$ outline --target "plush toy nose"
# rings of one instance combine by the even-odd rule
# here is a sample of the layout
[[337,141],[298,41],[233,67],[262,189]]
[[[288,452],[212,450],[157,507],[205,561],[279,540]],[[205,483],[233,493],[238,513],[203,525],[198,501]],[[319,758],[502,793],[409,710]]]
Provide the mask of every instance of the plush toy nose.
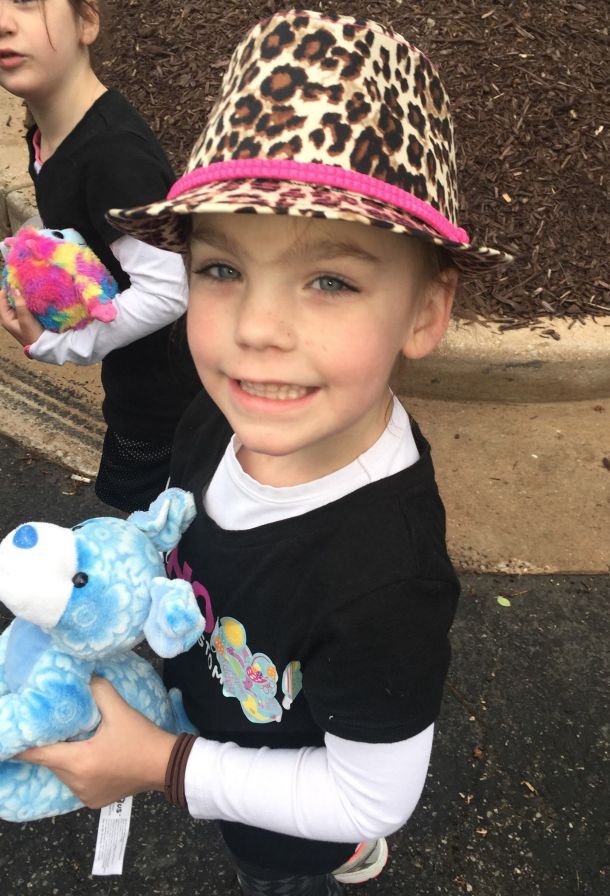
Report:
[[0,599],[16,616],[31,622],[48,631],[58,623],[68,603],[74,586],[72,579],[77,571],[77,555],[75,537],[72,531],[50,523],[26,523],[16,528],[0,542]]

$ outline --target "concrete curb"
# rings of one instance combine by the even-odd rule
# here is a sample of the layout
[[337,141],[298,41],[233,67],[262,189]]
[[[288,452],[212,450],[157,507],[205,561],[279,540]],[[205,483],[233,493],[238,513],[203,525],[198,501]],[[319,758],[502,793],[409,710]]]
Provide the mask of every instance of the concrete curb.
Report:
[[5,212],[9,233],[13,233],[26,222],[33,218],[38,218],[38,212],[36,206],[34,189],[31,185],[23,184],[6,191],[5,197]]
[[3,124],[0,140],[0,240],[12,233],[25,221],[36,214],[34,190],[27,172],[28,158],[24,138],[24,119],[25,109],[21,100],[12,96],[6,91],[0,89],[0,120]]
[[397,379],[397,389],[403,394],[454,401],[485,401],[526,403],[595,400],[610,397],[610,315],[582,323],[555,319],[539,319],[534,329],[500,331],[498,327],[480,322],[453,322],[439,349],[426,359],[404,364]]
[[0,177],[0,240],[12,234],[28,220],[37,216],[34,190],[31,184],[23,182],[4,181],[4,178]]

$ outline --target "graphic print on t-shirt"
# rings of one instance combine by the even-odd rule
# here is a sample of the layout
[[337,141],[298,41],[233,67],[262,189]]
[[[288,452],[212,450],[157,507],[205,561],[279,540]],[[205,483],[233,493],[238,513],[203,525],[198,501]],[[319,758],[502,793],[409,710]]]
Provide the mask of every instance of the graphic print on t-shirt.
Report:
[[200,603],[206,620],[205,633],[210,633],[210,640],[204,634],[198,641],[198,648],[205,651],[206,665],[212,676],[222,686],[223,696],[237,698],[246,718],[253,723],[279,722],[285,710],[289,710],[302,688],[301,663],[295,659],[286,665],[280,682],[283,695],[282,705],[277,701],[278,679],[277,667],[270,657],[263,653],[253,654],[248,645],[245,627],[233,617],[227,616],[215,619],[211,596],[206,587],[193,578],[193,571],[188,563],[180,564],[177,547],[166,557],[166,567],[168,575],[172,574],[191,583],[195,595]]
[[212,648],[216,655],[223,677],[223,695],[238,699],[246,717],[251,721],[257,723],[279,722],[282,716],[282,708],[275,697],[277,691],[278,675],[273,661],[264,653],[253,654],[248,646],[246,631],[243,625],[232,617],[222,617],[216,624],[211,640]]
[[301,665],[299,661],[292,661],[285,668],[282,678],[282,690],[284,694],[284,698],[281,703],[285,710],[289,710],[294,700],[302,688],[302,678]]

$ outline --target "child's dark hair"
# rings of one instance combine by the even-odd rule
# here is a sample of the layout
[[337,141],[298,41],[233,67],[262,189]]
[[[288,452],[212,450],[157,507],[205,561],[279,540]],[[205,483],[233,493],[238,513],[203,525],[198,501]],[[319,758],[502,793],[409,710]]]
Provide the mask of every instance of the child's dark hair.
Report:
[[77,17],[85,19],[91,19],[96,16],[101,16],[102,10],[102,4],[101,0],[68,0],[69,4]]
[[93,21],[97,15],[100,25],[100,33],[93,46],[90,47],[93,67],[96,68],[96,64],[109,48],[107,40],[108,24],[110,16],[109,10],[104,1],[105,0],[68,0],[75,16],[82,19]]
[[419,245],[418,251],[420,255],[422,263],[423,271],[427,279],[433,280],[444,270],[450,267],[455,267],[455,263],[447,250],[430,242],[414,237]]

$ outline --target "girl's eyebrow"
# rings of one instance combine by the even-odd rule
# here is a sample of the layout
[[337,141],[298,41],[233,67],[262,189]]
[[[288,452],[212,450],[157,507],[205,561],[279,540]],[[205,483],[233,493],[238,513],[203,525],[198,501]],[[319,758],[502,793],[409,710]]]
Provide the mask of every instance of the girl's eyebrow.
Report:
[[221,231],[209,226],[201,226],[195,228],[191,235],[192,241],[205,243],[235,255],[238,253],[240,248],[238,244]]
[[379,263],[379,257],[356,243],[348,241],[339,241],[322,239],[310,242],[303,240],[299,240],[286,252],[287,260],[307,256],[317,261],[328,260],[340,257],[350,257],[372,263]]
[[[278,257],[277,261],[281,263],[287,263],[305,258],[317,261],[327,261],[341,257],[353,258],[370,263],[380,263],[380,258],[376,255],[354,242],[328,239],[310,240],[306,238],[297,238],[291,246]],[[196,242],[202,242],[221,250],[226,251],[235,256],[244,254],[244,248],[222,231],[210,226],[200,225],[192,232],[192,240]]]

